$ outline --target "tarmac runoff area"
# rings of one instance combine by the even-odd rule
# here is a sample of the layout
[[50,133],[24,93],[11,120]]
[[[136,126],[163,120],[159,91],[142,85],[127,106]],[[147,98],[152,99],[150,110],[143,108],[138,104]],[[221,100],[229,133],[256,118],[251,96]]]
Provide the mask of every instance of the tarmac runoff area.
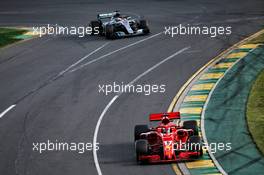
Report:
[[215,152],[204,150],[204,155],[199,161],[187,162],[183,165],[177,165],[183,174],[246,174],[264,174],[264,160],[251,138],[247,127],[246,118],[246,105],[251,86],[258,75],[264,67],[264,46],[260,44],[245,44],[245,42],[264,32],[262,30],[254,35],[240,42],[229,49],[203,68],[201,72],[193,76],[195,77],[184,90],[182,97],[177,96],[177,102],[173,110],[179,110],[183,121],[190,120],[197,120],[200,127],[200,134],[203,138],[204,142],[209,144],[220,143],[231,143],[232,150],[218,150]]

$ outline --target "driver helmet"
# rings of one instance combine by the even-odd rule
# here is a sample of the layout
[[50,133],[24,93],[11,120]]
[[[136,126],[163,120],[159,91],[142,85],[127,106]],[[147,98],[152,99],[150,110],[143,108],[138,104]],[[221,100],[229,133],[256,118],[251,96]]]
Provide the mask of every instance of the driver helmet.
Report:
[[170,121],[168,117],[164,117],[162,120],[162,124],[166,125],[170,123]]
[[120,16],[120,12],[118,11],[116,11],[114,16],[112,17],[117,18],[121,17]]

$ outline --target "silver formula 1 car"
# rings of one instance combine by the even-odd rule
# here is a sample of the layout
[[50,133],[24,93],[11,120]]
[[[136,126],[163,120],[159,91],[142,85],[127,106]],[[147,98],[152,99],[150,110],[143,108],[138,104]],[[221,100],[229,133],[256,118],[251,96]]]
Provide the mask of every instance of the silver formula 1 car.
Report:
[[93,21],[91,21],[90,25],[92,28],[92,33],[93,35],[98,34],[102,36],[104,36],[108,39],[115,39],[127,37],[131,36],[144,35],[149,33],[150,31],[146,20],[141,17],[137,15],[131,14],[123,14],[118,11],[114,11],[116,12],[102,14],[98,14],[97,16],[97,20]]

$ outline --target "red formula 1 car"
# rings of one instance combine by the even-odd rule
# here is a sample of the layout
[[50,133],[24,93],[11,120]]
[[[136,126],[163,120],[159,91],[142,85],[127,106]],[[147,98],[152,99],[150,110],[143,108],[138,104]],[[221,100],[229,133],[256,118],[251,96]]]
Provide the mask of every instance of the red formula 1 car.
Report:
[[[158,121],[159,123],[156,127],[150,128],[146,125],[136,125],[134,133],[135,141],[135,146],[137,158],[137,162],[141,164],[150,163],[173,162],[191,160],[199,158],[203,153],[202,148],[202,144],[201,139],[198,134],[198,128],[196,120],[185,121],[180,124],[180,112],[172,112],[168,113],[150,114],[149,121]],[[172,120],[176,120],[173,123]]]

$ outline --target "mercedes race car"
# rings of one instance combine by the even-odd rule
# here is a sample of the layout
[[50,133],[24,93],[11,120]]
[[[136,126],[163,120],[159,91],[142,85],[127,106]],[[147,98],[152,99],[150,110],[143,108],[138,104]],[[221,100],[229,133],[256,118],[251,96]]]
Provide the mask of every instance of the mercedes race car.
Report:
[[[200,136],[198,134],[198,129],[197,122],[194,120],[186,121],[180,122],[180,112],[172,112],[170,113],[166,113],[150,114],[149,119],[151,121],[156,121],[158,122],[157,126],[150,128],[146,125],[136,125],[135,127],[134,134],[136,154],[137,162],[140,164],[152,163],[173,162],[193,160],[197,159],[203,155],[202,144]],[[176,120],[173,123],[172,120]]]
[[99,34],[99,35],[104,36],[108,39],[114,39],[132,36],[143,35],[148,34],[150,31],[146,20],[139,16],[134,14],[123,14],[118,11],[114,11],[116,12],[102,14],[98,14],[97,16],[97,20],[93,21],[91,21],[90,25],[92,28],[92,35]]

